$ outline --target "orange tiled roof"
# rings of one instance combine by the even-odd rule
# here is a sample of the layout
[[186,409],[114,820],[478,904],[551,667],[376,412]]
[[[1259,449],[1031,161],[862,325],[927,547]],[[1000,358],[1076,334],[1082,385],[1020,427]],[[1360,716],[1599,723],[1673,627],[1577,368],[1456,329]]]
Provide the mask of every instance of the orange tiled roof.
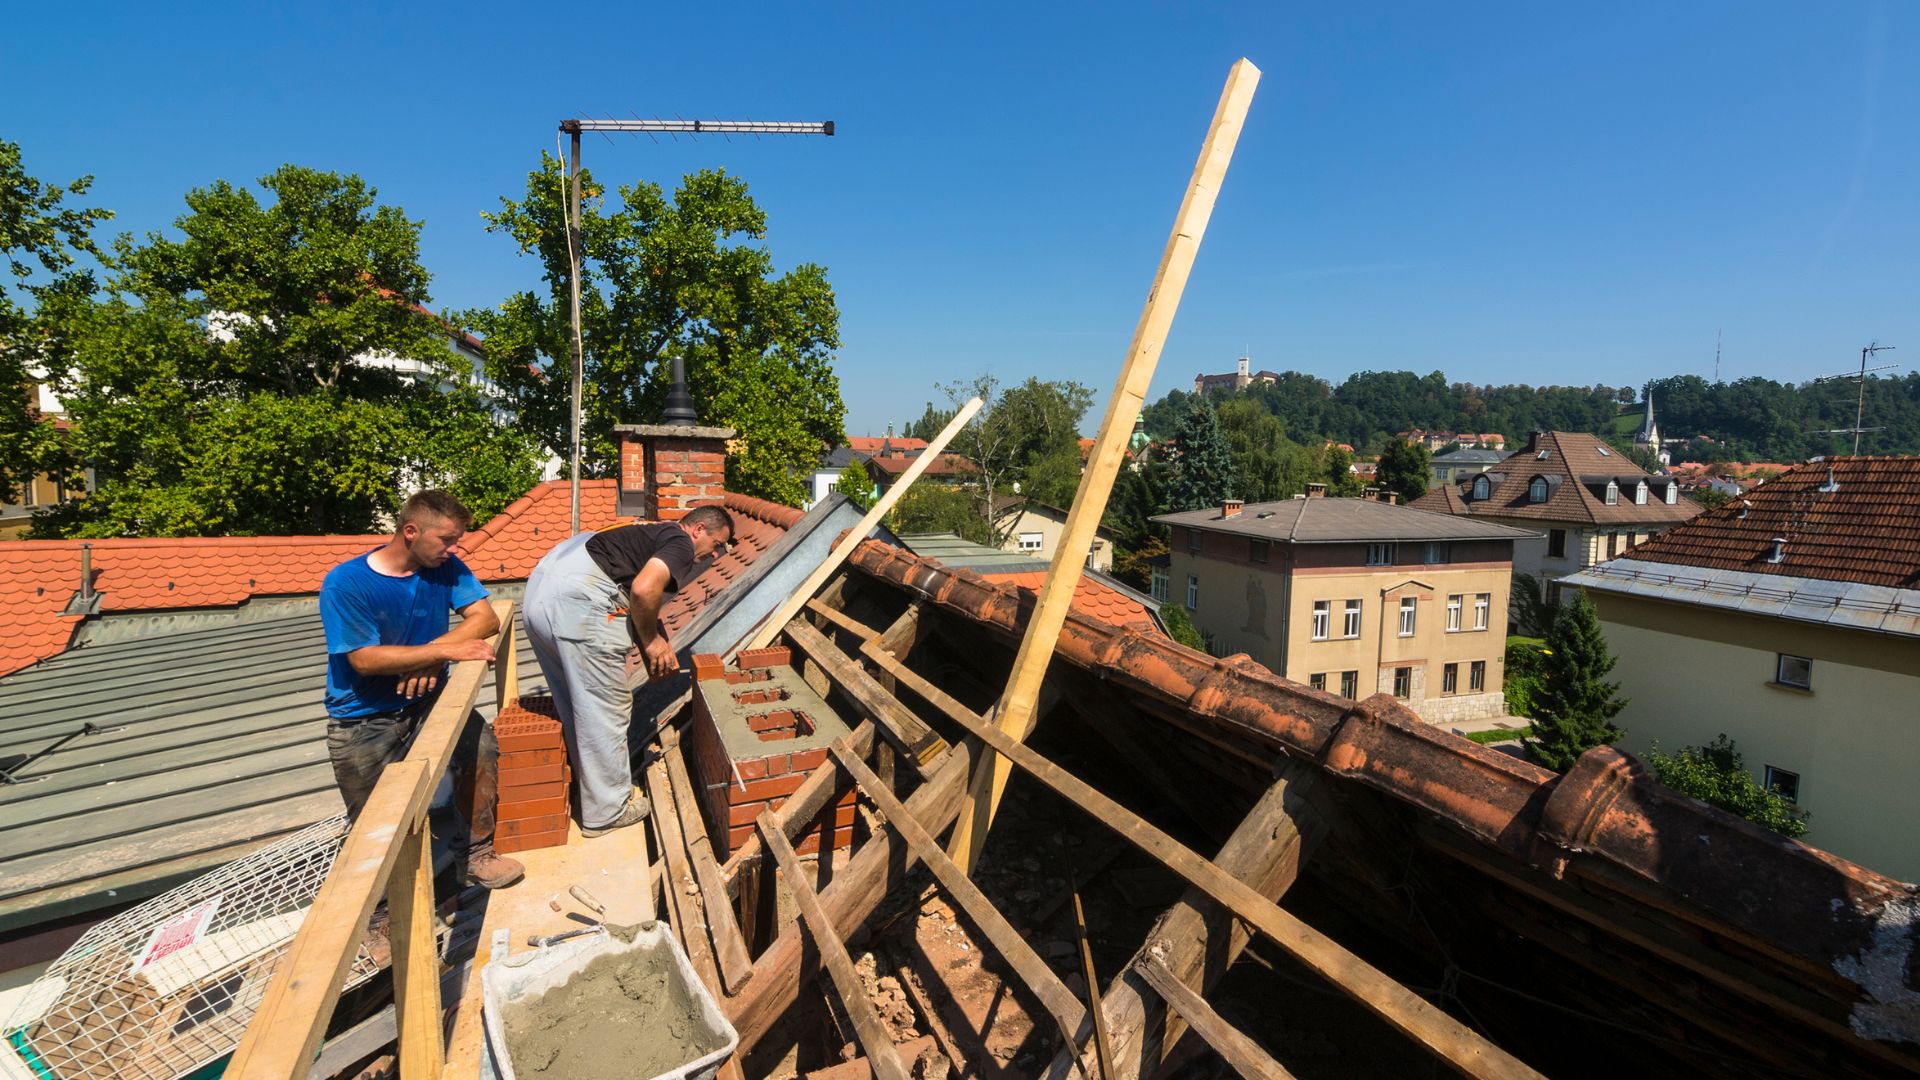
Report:
[[694,581],[680,591],[662,608],[661,617],[671,635],[688,623],[710,599],[747,570],[751,565],[805,516],[800,510],[728,491],[722,505],[732,514],[735,525],[735,544],[733,550],[704,567]]
[[916,452],[926,449],[929,445],[927,440],[897,436],[870,437],[850,436],[846,439],[848,446],[858,453],[869,455],[878,453],[884,445],[890,444],[893,449],[910,452]]
[[[954,453],[943,453],[921,474],[928,476],[956,475],[976,471],[972,462],[966,458]],[[918,457],[873,457],[866,460],[867,467],[894,476],[901,475],[917,461]]]
[[[466,537],[462,546],[464,559],[482,581],[523,579],[550,549],[570,534],[571,500],[567,480],[544,481]],[[596,531],[634,520],[616,513],[617,481],[613,479],[581,480],[581,528]]]
[[[1158,629],[1151,614],[1144,605],[1099,581],[1082,576],[1076,586],[1073,610],[1120,628],[1142,630],[1157,634]],[[1023,590],[1037,595],[1046,577],[1046,571],[1037,570],[1025,572],[1005,573],[982,572],[992,582],[1011,582]]]
[[[1654,477],[1589,433],[1543,432],[1524,449],[1484,473],[1462,478],[1455,490],[1441,484],[1410,504],[1413,508],[1464,516],[1601,525],[1678,524],[1697,514],[1699,506],[1683,499],[1669,505],[1660,497],[1670,478]],[[1534,476],[1548,477],[1551,486],[1545,503],[1530,502],[1529,489]],[[1601,493],[1609,476],[1622,481],[1619,501],[1609,506]],[[1472,500],[1461,495],[1484,477],[1491,486],[1487,500]],[[1632,484],[1644,479],[1655,491],[1646,504],[1635,504]]]

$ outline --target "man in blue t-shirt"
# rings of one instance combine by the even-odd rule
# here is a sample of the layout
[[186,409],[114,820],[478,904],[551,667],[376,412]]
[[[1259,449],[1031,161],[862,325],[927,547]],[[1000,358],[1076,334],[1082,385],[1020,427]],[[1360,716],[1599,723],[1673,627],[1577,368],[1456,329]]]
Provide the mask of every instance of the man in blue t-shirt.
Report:
[[[468,510],[445,491],[425,490],[412,495],[400,509],[397,534],[387,544],[332,568],[322,583],[319,603],[329,651],[326,702],[329,717],[327,741],[332,766],[350,818],[362,810],[385,766],[404,757],[419,726],[438,694],[451,661],[495,658],[488,639],[500,629],[486,590],[454,552],[472,519]],[[470,716],[452,760],[457,808],[466,823],[466,837],[455,837],[454,852],[465,859],[467,882],[497,889],[511,884],[524,874],[521,864],[492,850],[499,749],[490,723]],[[449,629],[452,610],[462,615],[460,626]]]

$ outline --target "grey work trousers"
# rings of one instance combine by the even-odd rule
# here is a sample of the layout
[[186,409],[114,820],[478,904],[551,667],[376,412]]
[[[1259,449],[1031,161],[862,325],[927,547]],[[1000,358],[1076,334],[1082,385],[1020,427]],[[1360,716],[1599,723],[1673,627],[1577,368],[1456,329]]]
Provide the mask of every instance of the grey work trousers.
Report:
[[593,532],[583,532],[565,541],[540,560],[527,581],[522,603],[525,630],[558,711],[574,772],[581,826],[595,829],[612,823],[623,811],[634,787],[628,737],[634,700],[626,685],[625,658],[631,646],[623,593],[584,549]]

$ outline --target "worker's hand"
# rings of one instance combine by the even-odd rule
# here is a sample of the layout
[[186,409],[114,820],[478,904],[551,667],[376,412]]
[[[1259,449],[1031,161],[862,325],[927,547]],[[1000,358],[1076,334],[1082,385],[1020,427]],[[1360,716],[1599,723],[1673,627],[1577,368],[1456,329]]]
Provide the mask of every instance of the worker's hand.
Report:
[[649,673],[652,677],[661,678],[672,674],[678,670],[678,660],[670,643],[665,636],[656,636],[643,647],[643,653]]
[[402,673],[398,677],[400,694],[404,699],[412,700],[432,693],[438,684],[441,668],[437,663],[411,671]]
[[445,647],[445,659],[450,661],[483,660],[492,661],[496,656],[491,644],[483,639],[467,639],[449,643]]

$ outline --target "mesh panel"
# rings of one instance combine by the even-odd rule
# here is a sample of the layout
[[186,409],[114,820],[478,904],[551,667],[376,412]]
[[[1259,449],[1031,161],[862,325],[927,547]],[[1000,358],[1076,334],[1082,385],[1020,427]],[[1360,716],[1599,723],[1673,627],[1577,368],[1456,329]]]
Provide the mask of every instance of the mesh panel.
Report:
[[[337,814],[92,927],[39,977],[0,1022],[12,1050],[43,1080],[106,1080],[117,1077],[174,1080],[235,1050],[349,831],[345,816]],[[344,986],[357,986],[379,971],[363,943]]]

